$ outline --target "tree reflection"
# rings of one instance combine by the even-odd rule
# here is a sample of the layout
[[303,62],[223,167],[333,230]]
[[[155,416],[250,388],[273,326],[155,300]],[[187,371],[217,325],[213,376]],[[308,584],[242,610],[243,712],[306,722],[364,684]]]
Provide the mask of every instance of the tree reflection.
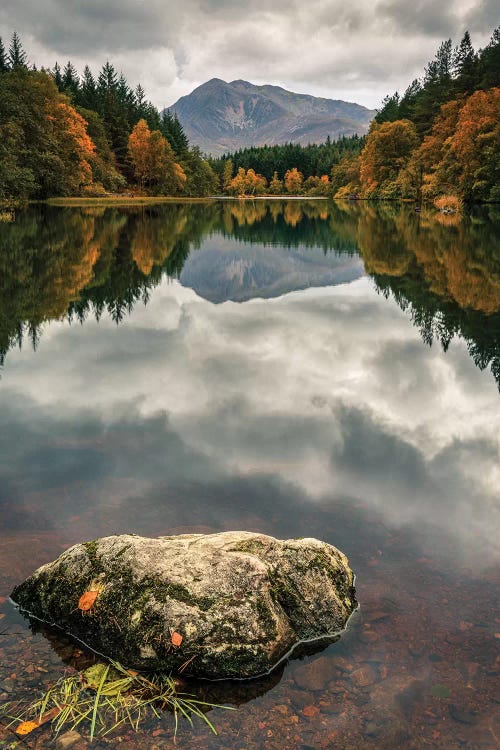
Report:
[[10,348],[27,338],[36,346],[46,321],[65,318],[84,321],[90,313],[98,319],[106,312],[119,323],[138,301],[147,302],[152,289],[165,277],[178,277],[190,252],[201,245],[203,239],[214,234],[243,242],[287,248],[320,248],[325,252],[362,254],[366,270],[374,279],[378,290],[386,296],[393,296],[401,308],[407,311],[428,345],[438,340],[446,351],[454,336],[463,338],[475,363],[482,369],[490,366],[500,386],[500,263],[499,208],[478,212],[451,221],[430,211],[417,213],[409,206],[386,203],[332,203],[324,201],[229,201],[194,204],[175,204],[127,209],[66,209],[37,206],[18,214],[15,222],[0,226],[0,364]]

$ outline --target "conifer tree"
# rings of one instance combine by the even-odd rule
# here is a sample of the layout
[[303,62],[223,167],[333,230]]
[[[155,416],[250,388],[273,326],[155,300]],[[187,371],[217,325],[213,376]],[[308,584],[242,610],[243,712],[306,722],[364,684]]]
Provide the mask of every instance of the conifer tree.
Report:
[[97,88],[95,79],[88,65],[85,67],[80,87],[77,96],[77,102],[82,107],[93,110],[97,110],[98,105],[97,100]]
[[479,80],[478,87],[484,89],[500,86],[500,27],[497,27],[494,31],[488,45],[481,51],[479,61]]
[[63,90],[63,83],[61,69],[58,63],[59,62],[56,62],[53,70],[52,73],[54,81],[60,92]]
[[178,159],[181,159],[187,155],[189,148],[189,143],[182,126],[178,118],[176,113],[172,114],[168,109],[163,111],[160,129],[165,138],[169,141]]
[[477,82],[478,68],[478,59],[471,42],[470,33],[466,31],[460,43],[455,49],[453,55],[453,72],[455,79],[455,84],[454,88],[457,93],[473,93]]
[[388,122],[393,122],[399,118],[399,102],[400,100],[399,93],[395,92],[392,96],[389,95],[384,98],[382,103],[382,107],[375,117],[375,121],[379,123]]
[[8,63],[10,68],[13,69],[17,67],[27,67],[27,55],[22,45],[19,35],[15,31],[12,36],[11,43],[9,50]]
[[8,68],[7,63],[7,58],[5,50],[2,39],[0,36],[0,74],[4,73],[6,72]]
[[64,69],[62,76],[62,90],[68,95],[72,98],[76,96],[80,85],[78,74],[75,68],[69,60]]

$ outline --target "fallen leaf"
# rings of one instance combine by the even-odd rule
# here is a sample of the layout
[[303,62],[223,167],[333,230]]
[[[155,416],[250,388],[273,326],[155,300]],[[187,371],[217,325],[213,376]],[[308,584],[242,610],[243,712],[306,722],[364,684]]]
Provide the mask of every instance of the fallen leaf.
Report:
[[91,609],[96,599],[99,594],[99,591],[91,590],[84,593],[80,598],[78,604],[78,608],[82,611],[87,611]]
[[44,724],[53,720],[63,711],[64,705],[55,707],[42,715],[38,720],[32,721],[25,721],[18,725],[14,732],[20,735],[27,735]]
[[317,706],[310,705],[306,706],[305,706],[302,712],[305,716],[309,717],[313,717],[319,714],[320,710]]
[[177,632],[173,632],[171,636],[171,640],[172,644],[176,647],[178,647],[182,644],[183,638],[183,636]]
[[18,725],[18,726],[15,730],[16,733],[20,735],[27,735],[40,726],[38,722],[32,721],[25,721]]

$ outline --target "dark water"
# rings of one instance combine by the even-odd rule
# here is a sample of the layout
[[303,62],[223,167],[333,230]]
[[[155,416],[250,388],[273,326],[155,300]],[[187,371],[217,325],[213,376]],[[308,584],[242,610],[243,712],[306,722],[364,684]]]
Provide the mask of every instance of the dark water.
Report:
[[[226,202],[124,210],[32,208],[0,227],[0,514],[0,701],[31,698],[79,661],[71,644],[51,635],[32,634],[6,600],[14,584],[76,541],[127,531],[150,535],[243,528],[285,537],[316,536],[345,550],[356,573],[360,607],[340,641],[315,654],[302,655],[263,681],[191,687],[204,697],[237,705],[237,712],[211,711],[220,736],[211,737],[203,726],[180,726],[177,748],[340,750],[364,748],[494,748],[500,736],[498,708],[499,642],[498,597],[500,453],[500,210],[477,211],[459,220],[414,213],[408,206],[278,202]],[[170,715],[134,735],[126,729],[95,743],[95,747],[174,748]],[[54,748],[49,732],[42,730],[26,739],[27,747]],[[13,735],[0,728],[0,748],[12,747]]]

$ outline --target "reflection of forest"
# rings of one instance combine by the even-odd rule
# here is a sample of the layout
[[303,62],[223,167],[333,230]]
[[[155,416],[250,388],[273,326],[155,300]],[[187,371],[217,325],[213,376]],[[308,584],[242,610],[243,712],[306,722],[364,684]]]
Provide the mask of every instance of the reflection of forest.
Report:
[[386,296],[392,294],[402,309],[409,311],[413,322],[420,330],[423,338],[429,345],[437,339],[446,351],[454,335],[463,338],[476,365],[483,369],[489,365],[500,387],[500,239],[498,231],[499,212],[497,208],[460,218],[452,217],[451,221],[433,213],[416,214],[411,208],[387,204],[365,204],[344,209],[354,224],[359,250],[363,258],[366,271],[373,276],[379,290]]
[[378,288],[386,295],[392,293],[400,306],[408,310],[428,343],[437,338],[446,348],[454,335],[462,336],[479,367],[490,365],[500,383],[500,242],[494,210],[450,221],[430,213],[415,214],[409,207],[394,204],[340,203],[274,200],[270,201],[229,201],[199,204],[175,204],[133,209],[64,209],[33,207],[17,215],[16,222],[0,226],[0,358],[26,335],[36,344],[43,322],[68,316],[82,320],[90,313],[98,317],[106,311],[118,322],[138,300],[148,300],[149,291],[165,276],[179,276],[190,250],[199,247],[205,235],[222,235],[239,241],[282,247],[322,248],[324,252],[360,253]]

